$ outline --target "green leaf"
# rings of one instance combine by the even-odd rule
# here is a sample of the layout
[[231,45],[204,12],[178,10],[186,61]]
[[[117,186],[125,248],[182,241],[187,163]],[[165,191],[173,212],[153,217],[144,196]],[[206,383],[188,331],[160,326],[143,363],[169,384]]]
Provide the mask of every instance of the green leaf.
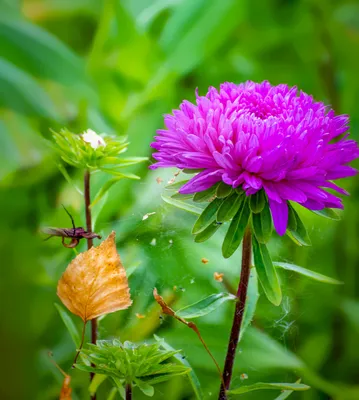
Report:
[[193,201],[198,203],[203,202],[211,201],[211,199],[215,196],[218,185],[217,183],[206,190],[199,192],[195,193],[194,198],[193,196]]
[[114,169],[110,169],[101,167],[100,170],[103,172],[105,172],[118,177],[120,178],[124,178],[137,180],[141,178],[140,177],[134,174],[130,173],[123,173],[118,171]]
[[249,386],[242,386],[236,389],[230,390],[227,392],[230,394],[241,394],[257,390],[284,390],[303,391],[308,390],[310,387],[304,384],[292,383],[265,383],[259,382]]
[[196,235],[194,240],[196,243],[200,243],[204,242],[214,235],[215,232],[219,229],[222,224],[216,221],[213,221],[209,226],[202,231]]
[[100,165],[116,165],[116,168],[121,168],[131,166],[146,161],[148,161],[148,157],[133,157],[123,158],[111,157],[107,157],[102,160],[101,159]]
[[194,225],[192,230],[192,234],[197,234],[207,228],[213,221],[216,213],[223,200],[219,199],[213,199],[215,200],[211,201],[198,218]]
[[92,208],[99,202],[112,186],[118,182],[120,180],[124,178],[122,176],[118,176],[120,177],[113,178],[107,181],[106,181],[97,194],[90,207]]
[[230,195],[233,190],[233,188],[223,182],[220,182],[216,190],[216,196],[219,198],[225,198]]
[[275,268],[272,263],[269,253],[265,244],[259,243],[253,235],[253,248],[254,262],[257,273],[262,286],[265,293],[268,299],[272,303],[277,306],[281,303],[282,297],[281,289],[278,277]]
[[259,243],[263,243],[264,244],[268,242],[271,237],[273,228],[272,219],[271,213],[269,208],[268,203],[265,203],[265,207],[258,213],[252,213],[252,220],[253,230],[256,237]]
[[63,83],[77,86],[85,81],[85,73],[84,62],[63,43],[58,39],[46,30],[22,18],[12,18],[4,13],[0,17],[0,40],[2,44],[3,54],[10,60],[16,64],[24,66],[30,73],[41,77],[51,79]]
[[115,400],[116,398],[116,396],[118,393],[119,392],[117,387],[113,387],[110,392],[106,400]]
[[208,314],[214,311],[226,301],[232,301],[236,300],[236,296],[229,293],[219,293],[217,294],[213,294],[191,305],[185,307],[177,311],[176,310],[176,315],[182,318],[187,319],[191,319],[200,317]]
[[188,180],[183,180],[181,181],[180,181],[170,184],[166,186],[165,187],[166,190],[176,190],[176,191],[182,187],[182,186],[188,182],[190,181]]
[[[178,360],[176,361],[191,369],[188,373],[188,377],[189,379],[197,400],[202,400],[203,398],[202,390],[200,382],[198,378],[190,364],[186,358],[185,358],[180,354],[178,353],[173,356]],[[156,341],[160,343],[161,347],[168,351],[174,351],[174,349],[167,343],[166,343],[164,339],[160,338],[156,335],[154,335]]]
[[[288,398],[293,392],[293,390],[284,390],[279,396],[274,399],[275,400],[284,400]],[[299,384],[301,381],[301,379],[299,379],[294,383]]]
[[90,395],[93,396],[97,391],[99,387],[107,378],[107,375],[95,374],[90,383],[89,388]]
[[193,194],[187,194],[175,193],[175,194],[171,196],[171,198],[181,200],[192,200],[193,198]]
[[83,196],[83,192],[75,183],[71,177],[68,173],[64,165],[60,163],[58,163],[56,164],[59,170],[62,174],[68,183],[75,188],[80,195]]
[[178,208],[189,212],[196,215],[200,215],[203,211],[204,210],[192,204],[182,201],[174,199],[171,197],[166,196],[162,195],[162,198],[165,202]]
[[223,242],[222,249],[222,253],[225,258],[229,258],[235,251],[239,246],[242,240],[245,230],[247,226],[250,215],[250,211],[247,199],[245,199],[242,203],[237,213],[233,219],[229,227]]
[[252,195],[251,195],[249,200],[251,211],[256,214],[256,213],[260,213],[264,208],[267,202],[264,190],[259,190],[259,191]]
[[333,220],[340,220],[341,218],[339,214],[334,210],[330,208],[326,208],[322,210],[312,210],[312,212],[320,216]]
[[251,268],[250,275],[247,292],[247,296],[244,313],[240,333],[240,339],[241,339],[249,325],[250,325],[253,319],[255,312],[259,296],[258,287],[258,282],[257,273],[255,268]]
[[[291,235],[288,235],[290,238],[292,234],[292,237],[296,240],[295,241],[301,245],[308,246],[312,245],[306,229],[304,225],[299,216],[292,206],[288,203],[289,213],[291,221],[290,222],[290,227],[288,224],[288,231],[289,231]],[[295,219],[296,228],[292,229],[294,225],[293,218]]]
[[340,281],[321,274],[307,269],[293,264],[281,262],[275,262],[273,263],[275,267],[279,267],[290,271],[293,271],[317,281],[330,284],[334,284],[339,285],[344,283]]
[[60,119],[60,118],[55,109],[52,101],[40,85],[29,75],[14,65],[13,65],[4,59],[0,58],[0,90],[1,94],[0,103],[0,107],[10,108],[20,113],[32,116],[35,115],[52,119]]
[[151,397],[154,395],[154,387],[147,383],[142,381],[141,379],[135,379],[135,382],[138,387],[146,396]]
[[287,228],[290,232],[295,231],[296,231],[297,227],[297,223],[296,214],[295,215],[294,210],[288,203],[288,223]]
[[236,214],[245,198],[246,197],[236,194],[238,193],[233,193],[233,194],[224,199],[221,205],[218,210],[216,217],[217,221],[220,222],[230,221]]
[[54,303],[54,304],[60,315],[60,316],[64,323],[77,349],[78,348],[80,347],[81,340],[80,335],[72,319],[65,309],[60,304],[56,303]]

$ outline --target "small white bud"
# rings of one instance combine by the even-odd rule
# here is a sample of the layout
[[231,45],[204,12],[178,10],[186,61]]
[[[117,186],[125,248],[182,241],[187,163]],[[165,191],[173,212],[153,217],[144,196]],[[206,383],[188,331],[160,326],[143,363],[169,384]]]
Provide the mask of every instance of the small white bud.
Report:
[[81,135],[83,140],[87,143],[89,143],[93,149],[96,149],[101,146],[105,147],[106,145],[106,143],[102,137],[92,130],[90,129],[89,129],[86,131]]

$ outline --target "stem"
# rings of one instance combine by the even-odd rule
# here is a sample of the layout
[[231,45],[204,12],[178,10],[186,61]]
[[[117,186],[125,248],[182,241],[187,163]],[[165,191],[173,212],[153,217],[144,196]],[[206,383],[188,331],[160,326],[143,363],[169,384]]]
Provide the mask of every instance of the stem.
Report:
[[226,390],[229,389],[231,381],[233,368],[240,332],[245,306],[251,265],[251,233],[249,228],[247,227],[243,240],[242,247],[242,262],[240,280],[236,295],[237,299],[232,327],[230,335],[227,353],[223,373],[223,380],[224,384],[221,385],[218,400],[227,400]]
[[76,353],[73,363],[73,365],[73,367],[72,365],[73,368],[76,363],[77,359],[83,346],[84,341],[85,337],[86,323],[87,322],[84,322],[83,329],[82,328],[82,333],[81,342],[79,348]]
[[[84,198],[85,202],[86,224],[86,228],[87,232],[92,232],[92,223],[91,212],[90,203],[91,205],[90,196],[90,171],[86,169],[84,177]],[[91,343],[96,344],[97,338],[97,319],[95,318],[91,320]],[[93,245],[93,239],[87,239],[87,246],[89,250]],[[91,400],[96,400],[96,394],[91,396]],[[94,373],[90,373],[90,379],[92,380],[94,376]]]
[[132,400],[132,388],[131,383],[127,383],[126,386],[125,390],[126,392],[125,400]]

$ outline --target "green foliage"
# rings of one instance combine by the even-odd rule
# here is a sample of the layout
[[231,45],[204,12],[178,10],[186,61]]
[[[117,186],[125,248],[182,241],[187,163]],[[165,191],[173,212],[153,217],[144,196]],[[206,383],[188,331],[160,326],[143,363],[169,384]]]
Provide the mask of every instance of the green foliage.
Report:
[[241,394],[256,390],[270,389],[271,390],[282,390],[301,391],[308,390],[310,387],[306,385],[298,383],[265,383],[259,382],[249,386],[242,386],[237,389],[230,390],[229,393],[232,394]]
[[118,387],[122,387],[127,383],[138,387],[146,396],[153,396],[154,390],[152,385],[169,380],[175,376],[187,374],[191,371],[189,367],[168,362],[178,351],[161,349],[160,343],[147,344],[137,345],[127,341],[123,343],[116,339],[112,341],[98,341],[96,345],[88,344],[86,348],[82,349],[81,353],[87,361],[91,362],[94,366],[90,366],[83,364],[77,364],[74,366],[83,371],[92,372],[110,377]]
[[297,244],[301,246],[310,246],[311,242],[308,234],[304,224],[297,213],[292,206],[288,202],[289,213],[288,220],[288,224],[287,235]]

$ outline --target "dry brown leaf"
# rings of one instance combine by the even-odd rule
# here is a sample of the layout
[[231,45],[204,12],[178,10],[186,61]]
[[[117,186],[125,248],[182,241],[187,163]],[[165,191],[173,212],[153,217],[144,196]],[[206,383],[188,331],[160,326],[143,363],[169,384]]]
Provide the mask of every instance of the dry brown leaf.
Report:
[[85,322],[102,315],[128,308],[132,303],[130,296],[126,273],[116,249],[115,238],[115,232],[112,232],[106,240],[101,243],[99,247],[93,247],[89,250],[78,255],[69,265],[59,281],[57,289],[57,293],[64,304],[72,313],[81,317]]
[[71,377],[69,375],[65,374],[65,376],[61,390],[59,400],[72,400],[72,390],[70,386],[71,381]]

